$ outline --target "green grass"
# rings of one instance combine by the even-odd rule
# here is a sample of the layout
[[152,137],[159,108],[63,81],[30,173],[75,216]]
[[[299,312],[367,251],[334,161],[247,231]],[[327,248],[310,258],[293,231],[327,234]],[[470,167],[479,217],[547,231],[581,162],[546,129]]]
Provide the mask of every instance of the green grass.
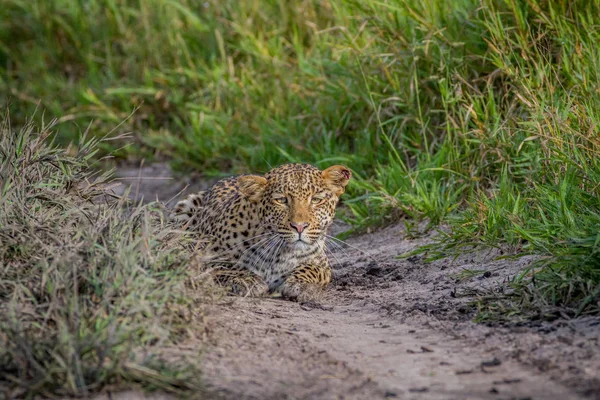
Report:
[[97,149],[98,140],[92,139],[68,150],[56,148],[48,143],[53,125],[37,129],[29,123],[20,130],[12,129],[6,116],[1,116],[0,128],[0,398],[28,398],[66,396],[84,396],[108,386],[114,387],[139,385],[148,390],[156,389],[180,394],[201,392],[195,355],[191,354],[189,360],[168,358],[168,350],[179,342],[193,338],[203,329],[200,303],[209,292],[200,288],[190,269],[190,254],[185,237],[167,226],[160,204],[137,206],[111,196],[109,174],[95,173],[90,161]]
[[402,217],[429,220],[429,228],[446,223],[450,228],[430,250],[433,257],[454,254],[480,246],[508,245],[517,251],[542,255],[534,272],[515,283],[516,293],[531,304],[567,307],[575,314],[599,312],[600,268],[597,255],[600,207],[599,203],[600,49],[600,1],[553,2],[526,0],[407,0],[201,1],[183,0],[119,1],[3,0],[0,14],[0,100],[8,103],[16,122],[21,124],[36,107],[59,120],[62,144],[74,139],[91,123],[91,132],[105,132],[125,120],[119,130],[134,132],[135,145],[115,153],[125,157],[169,157],[180,168],[196,168],[207,174],[269,170],[270,165],[299,160],[322,166],[344,162],[355,171],[355,182],[350,189],[352,221],[357,227],[391,222]]

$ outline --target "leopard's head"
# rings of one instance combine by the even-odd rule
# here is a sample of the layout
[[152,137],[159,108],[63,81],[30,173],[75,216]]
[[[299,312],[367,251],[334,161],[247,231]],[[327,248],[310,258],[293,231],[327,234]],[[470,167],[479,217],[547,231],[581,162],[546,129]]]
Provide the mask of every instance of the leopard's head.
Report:
[[276,233],[283,239],[288,246],[298,251],[309,251],[320,244],[325,237],[326,231],[333,221],[336,206],[351,176],[351,172],[347,167],[336,165],[322,171],[315,167],[304,164],[286,164],[272,170],[263,176],[247,175],[238,178],[240,192],[250,201],[256,204],[259,208],[258,212],[265,231]]

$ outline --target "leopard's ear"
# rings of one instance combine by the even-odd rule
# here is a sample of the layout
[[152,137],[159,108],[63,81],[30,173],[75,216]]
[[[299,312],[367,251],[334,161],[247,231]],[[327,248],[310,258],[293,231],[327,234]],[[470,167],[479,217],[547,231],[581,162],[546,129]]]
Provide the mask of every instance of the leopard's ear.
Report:
[[264,177],[259,176],[255,175],[245,175],[237,178],[238,183],[240,192],[251,201],[255,202],[259,201],[263,194],[266,187],[267,181]]
[[339,196],[344,193],[347,184],[352,175],[351,171],[347,167],[339,165],[335,165],[328,168],[322,171],[322,176],[326,184],[335,195]]

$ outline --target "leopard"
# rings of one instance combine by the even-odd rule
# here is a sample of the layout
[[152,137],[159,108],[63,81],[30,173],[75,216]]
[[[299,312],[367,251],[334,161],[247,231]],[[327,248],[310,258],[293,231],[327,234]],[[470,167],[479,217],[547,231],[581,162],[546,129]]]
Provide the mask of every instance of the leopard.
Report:
[[293,163],[279,166],[262,175],[249,174],[222,179],[207,190],[192,194],[177,203],[173,210],[175,221],[204,240],[203,259],[218,284],[228,289],[231,294],[241,296],[262,297],[274,295],[301,302],[314,301],[331,282],[332,272],[326,252],[326,242],[328,229],[333,222],[340,197],[345,191],[352,174],[350,169],[342,165],[333,165],[323,170],[308,164]]

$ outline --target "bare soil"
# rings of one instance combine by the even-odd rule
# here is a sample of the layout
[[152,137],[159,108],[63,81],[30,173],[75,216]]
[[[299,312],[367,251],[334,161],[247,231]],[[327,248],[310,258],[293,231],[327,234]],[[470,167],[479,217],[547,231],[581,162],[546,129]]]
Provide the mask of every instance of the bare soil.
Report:
[[[334,281],[319,303],[300,304],[275,298],[261,299],[228,297],[206,309],[210,343],[184,345],[182,351],[197,348],[202,354],[203,380],[216,399],[368,399],[391,398],[416,399],[600,399],[600,318],[558,319],[551,322],[538,321],[489,325],[473,323],[475,311],[472,305],[478,296],[504,284],[533,261],[532,255],[514,260],[498,260],[499,251],[463,255],[455,260],[446,259],[427,264],[421,256],[401,259],[396,257],[431,241],[430,237],[410,239],[401,224],[347,239],[348,244],[334,250],[330,257],[334,267]],[[149,200],[156,198],[166,201],[185,185],[180,182],[152,180],[153,185],[145,185],[144,179],[138,179],[139,185],[131,191]],[[138,170],[133,176],[156,176],[156,171],[170,177],[170,172],[163,166],[153,172]],[[457,279],[463,270],[478,271],[467,278]],[[130,393],[111,398],[130,398]]]

